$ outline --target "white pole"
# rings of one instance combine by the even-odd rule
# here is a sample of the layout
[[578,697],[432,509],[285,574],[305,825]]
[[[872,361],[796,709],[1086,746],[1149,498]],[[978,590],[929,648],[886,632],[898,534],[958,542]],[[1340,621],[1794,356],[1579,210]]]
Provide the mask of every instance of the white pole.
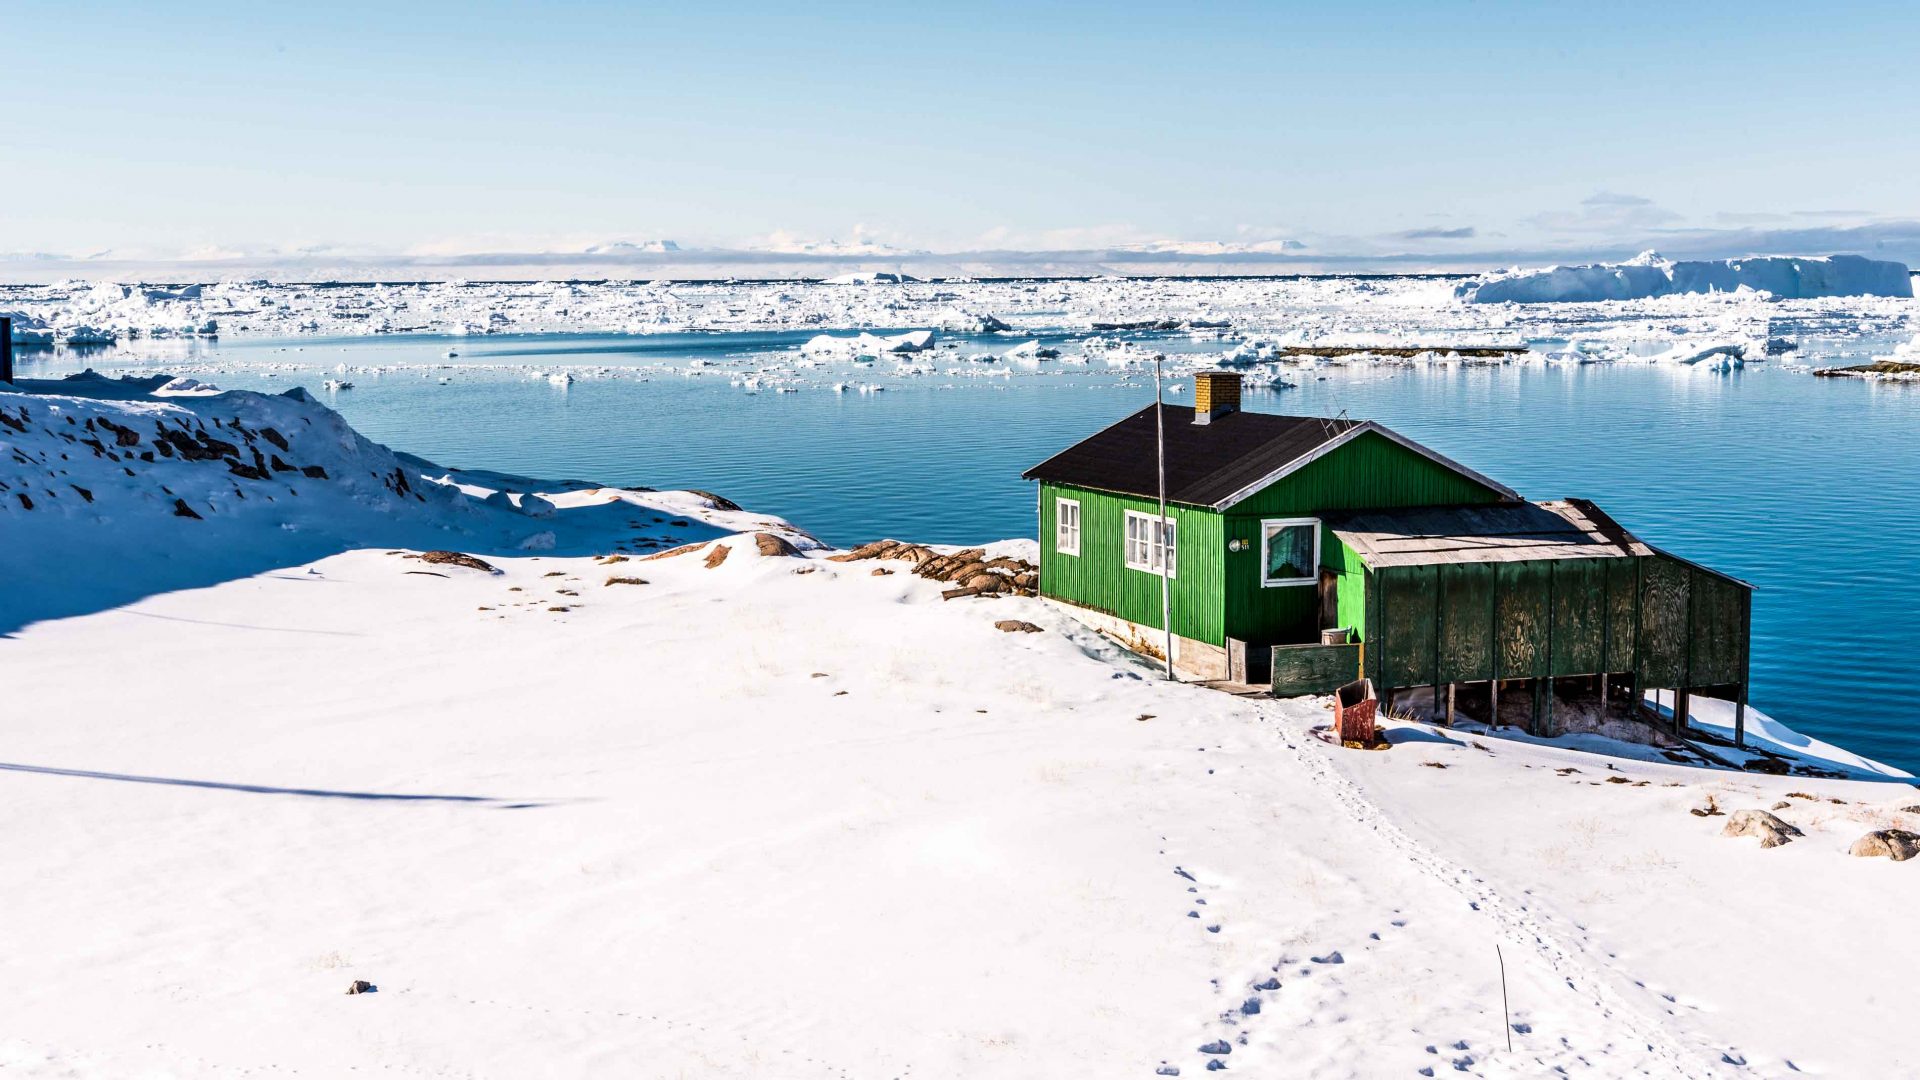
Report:
[[[1158,474],[1159,516],[1159,540],[1162,557],[1160,568],[1166,667],[1167,679],[1177,681],[1173,660],[1173,641],[1168,570],[1173,554],[1172,544],[1167,543],[1168,523],[1165,468],[1164,417],[1162,382],[1162,353],[1154,356],[1156,399],[1156,443]],[[1150,561],[1152,549],[1150,544],[1148,554]]]

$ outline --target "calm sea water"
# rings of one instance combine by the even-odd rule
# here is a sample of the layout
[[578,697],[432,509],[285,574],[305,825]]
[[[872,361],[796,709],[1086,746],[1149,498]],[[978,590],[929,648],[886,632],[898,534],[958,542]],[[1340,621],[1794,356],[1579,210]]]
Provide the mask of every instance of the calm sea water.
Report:
[[[829,541],[845,545],[886,536],[949,543],[1034,535],[1035,495],[1018,473],[1061,447],[1152,401],[1151,381],[1116,368],[1046,364],[1032,370],[958,363],[956,356],[989,348],[973,341],[935,360],[943,374],[895,377],[890,363],[807,370],[789,394],[737,385],[808,334],[679,335],[453,339],[416,338],[219,344],[176,354],[25,357],[23,375],[60,374],[88,364],[107,370],[160,362],[233,389],[308,386],[372,438],[445,464],[626,485],[701,487],[790,519]],[[1753,702],[1795,727],[1920,773],[1920,710],[1911,704],[1920,628],[1920,386],[1823,379],[1761,365],[1728,374],[1638,365],[1346,368],[1299,376],[1298,388],[1249,395],[1253,410],[1374,418],[1534,497],[1590,496],[1644,539],[1754,583]],[[533,373],[582,364],[608,372],[559,387]],[[832,392],[834,382],[885,385],[884,392]],[[355,389],[324,394],[324,378],[351,379]]]

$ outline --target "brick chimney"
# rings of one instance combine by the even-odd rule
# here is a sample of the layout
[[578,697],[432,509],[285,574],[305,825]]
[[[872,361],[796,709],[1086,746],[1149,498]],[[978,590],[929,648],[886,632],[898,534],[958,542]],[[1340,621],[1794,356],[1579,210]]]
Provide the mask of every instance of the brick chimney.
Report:
[[1201,371],[1194,374],[1194,423],[1203,425],[1239,410],[1242,377],[1238,372],[1218,371]]

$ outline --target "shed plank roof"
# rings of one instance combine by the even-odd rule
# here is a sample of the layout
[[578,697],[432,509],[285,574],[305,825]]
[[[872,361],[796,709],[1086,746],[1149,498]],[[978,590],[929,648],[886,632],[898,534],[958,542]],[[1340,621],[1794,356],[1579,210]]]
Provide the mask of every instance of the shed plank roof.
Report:
[[1366,511],[1328,517],[1327,522],[1336,535],[1373,567],[1624,557],[1651,554],[1651,550],[1591,503],[1582,499],[1543,503],[1510,503],[1384,511]]
[[[1229,413],[1201,426],[1193,423],[1193,407],[1164,405],[1167,494],[1170,502],[1210,508],[1361,425],[1360,421],[1242,412]],[[1023,478],[1153,498],[1159,493],[1154,405],[1143,409],[1027,470]]]

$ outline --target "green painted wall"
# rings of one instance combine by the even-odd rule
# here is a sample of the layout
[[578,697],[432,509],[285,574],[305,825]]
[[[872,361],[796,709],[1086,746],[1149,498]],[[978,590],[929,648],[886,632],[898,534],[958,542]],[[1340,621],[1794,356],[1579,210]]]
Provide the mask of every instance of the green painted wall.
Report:
[[[1040,486],[1040,590],[1043,595],[1074,603],[1155,628],[1163,627],[1159,575],[1125,566],[1125,510],[1156,516],[1157,501],[1045,483]],[[1168,514],[1175,523],[1175,575],[1170,585],[1175,634],[1224,647],[1222,570],[1225,551],[1220,514],[1198,508],[1169,505]],[[1081,555],[1064,555],[1055,550],[1057,499],[1065,497],[1080,502]]]
[[[1261,521],[1272,518],[1315,517],[1334,511],[1497,502],[1501,494],[1381,435],[1370,431],[1228,510],[1225,516],[1225,540],[1245,540],[1248,549],[1226,554],[1225,633],[1230,637],[1255,643],[1286,644],[1318,641],[1319,597],[1316,585],[1262,586]],[[1321,566],[1338,574],[1336,604],[1342,624],[1364,630],[1364,568],[1329,529],[1322,529]]]
[[[1262,586],[1261,520],[1282,517],[1316,517],[1332,511],[1500,501],[1501,494],[1377,433],[1367,433],[1221,514],[1196,507],[1169,506],[1176,522],[1177,569],[1173,587],[1175,633],[1221,646],[1230,637],[1261,644],[1317,642],[1320,604],[1317,585]],[[1124,566],[1124,510],[1158,513],[1155,501],[1043,482],[1039,520],[1042,593],[1157,628],[1162,624],[1158,577]],[[1321,563],[1337,575],[1339,620],[1364,634],[1367,570],[1327,529],[1322,531]],[[1060,555],[1055,549],[1055,499],[1065,496],[1081,502],[1082,555]],[[1228,543],[1243,540],[1244,551],[1228,552]]]
[[1502,499],[1501,494],[1377,433],[1368,432],[1228,510],[1230,515],[1241,518],[1314,516],[1322,512],[1495,502]]

